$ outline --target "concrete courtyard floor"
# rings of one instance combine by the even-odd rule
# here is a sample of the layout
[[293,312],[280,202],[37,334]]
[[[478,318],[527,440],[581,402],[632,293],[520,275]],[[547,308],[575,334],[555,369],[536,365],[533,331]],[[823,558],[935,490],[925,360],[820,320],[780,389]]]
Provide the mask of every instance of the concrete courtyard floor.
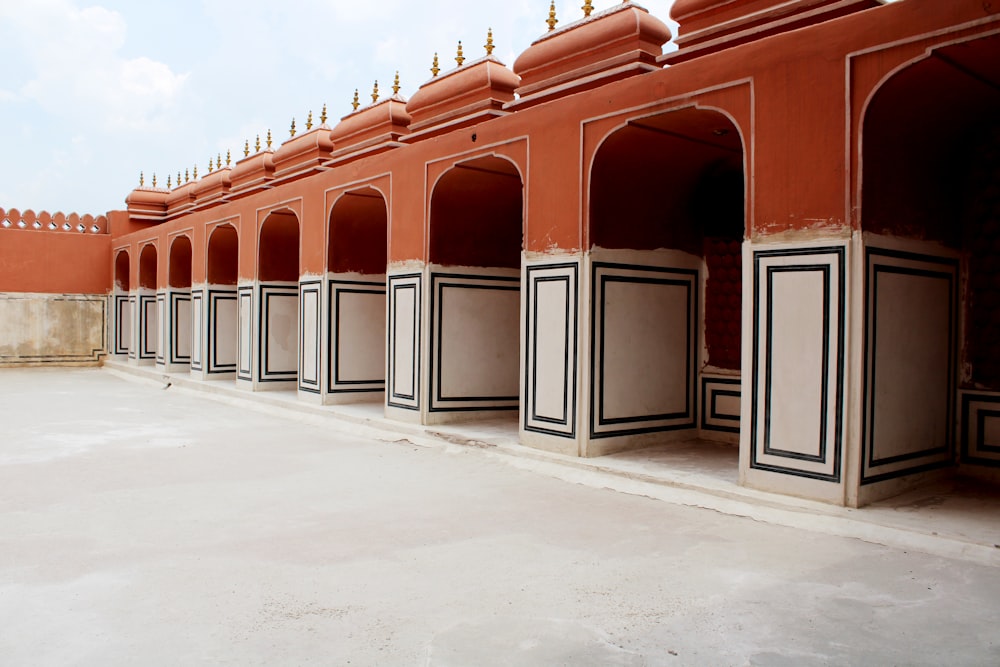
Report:
[[[668,454],[658,449],[591,464],[523,452],[481,438],[503,437],[503,425],[482,424],[476,430],[387,431],[358,408],[332,420],[314,411],[285,411],[279,397],[247,406],[248,401],[135,379],[98,369],[0,369],[0,665],[27,665],[979,665],[1000,665],[1000,572],[988,549],[1000,523],[991,498],[949,500],[948,488],[854,512],[738,491],[711,469],[728,454],[718,453],[663,482],[655,464]],[[947,534],[924,528],[927,523],[960,526]],[[694,457],[682,447],[675,460]],[[957,512],[942,518],[943,505]]]

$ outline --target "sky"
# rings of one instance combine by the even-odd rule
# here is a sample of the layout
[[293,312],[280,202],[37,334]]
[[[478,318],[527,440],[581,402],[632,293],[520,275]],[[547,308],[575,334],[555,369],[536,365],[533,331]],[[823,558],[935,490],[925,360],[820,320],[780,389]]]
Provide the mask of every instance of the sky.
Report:
[[[292,117],[301,132],[310,109],[317,123],[323,103],[328,105],[331,127],[350,111],[355,88],[367,103],[376,79],[383,94],[389,94],[395,72],[399,70],[402,96],[409,98],[429,77],[434,52],[440,53],[442,70],[452,69],[459,39],[469,60],[481,58],[488,28],[492,27],[497,57],[511,67],[518,55],[547,30],[549,0],[415,0],[0,0],[0,208],[99,215],[125,206],[124,201],[143,171],[148,186],[155,172],[159,184],[196,165],[200,174],[207,173],[209,160],[231,149],[234,161],[242,155],[244,142],[272,130],[276,147],[288,137]],[[556,1],[560,26],[582,17],[582,0]],[[668,15],[672,0],[640,0],[639,4],[676,30]],[[614,0],[594,0],[596,11],[615,6]]]

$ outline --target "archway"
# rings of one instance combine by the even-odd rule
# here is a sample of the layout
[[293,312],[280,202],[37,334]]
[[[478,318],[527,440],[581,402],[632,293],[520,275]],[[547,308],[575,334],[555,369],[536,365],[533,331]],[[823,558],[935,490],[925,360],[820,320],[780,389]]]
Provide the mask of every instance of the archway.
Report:
[[1000,276],[995,269],[1000,233],[1000,35],[941,47],[888,77],[871,97],[862,120],[861,141],[860,227],[864,233],[865,298],[864,379],[862,426],[861,503],[902,487],[895,479],[961,462],[960,471],[980,475],[1000,465],[1000,418],[1000,348],[995,344],[1000,331]]
[[523,220],[523,182],[516,165],[504,158],[489,156],[458,163],[440,176],[431,193],[429,231],[431,343],[429,371],[428,421],[436,421],[496,415],[497,411],[517,411],[520,397],[519,365],[520,343],[520,274]]
[[[287,209],[270,213],[262,224],[259,232],[257,264],[257,293],[255,301],[256,316],[251,326],[258,326],[255,337],[258,344],[256,348],[255,389],[297,387],[299,376],[299,256],[299,222],[295,214]],[[318,357],[319,349],[301,351]]]
[[114,269],[115,280],[112,298],[112,305],[114,316],[114,327],[113,336],[114,346],[113,355],[129,355],[132,344],[133,331],[132,320],[132,310],[129,296],[131,281],[131,262],[128,250],[123,249],[116,254]]
[[165,313],[163,313],[161,336],[165,350],[163,354],[166,370],[170,371],[189,370],[191,361],[192,333],[191,290],[192,282],[192,245],[189,237],[182,235],[174,238],[170,246],[168,266],[168,288],[165,297]]
[[[734,443],[739,439],[742,288],[742,245],[746,223],[744,153],[739,130],[728,117],[716,111],[691,107],[629,121],[606,138],[594,157],[590,178],[589,242],[592,261],[591,340],[590,455],[670,440],[699,438]],[[725,468],[737,471],[735,451],[705,447],[730,461]]]
[[206,267],[207,282],[205,292],[205,316],[200,329],[204,331],[205,351],[202,366],[206,377],[210,379],[233,379],[236,373],[239,332],[239,325],[237,307],[238,260],[239,242],[237,230],[229,223],[217,227],[210,233],[207,246]]
[[329,297],[327,392],[329,402],[341,403],[371,400],[383,400],[385,384],[386,295],[386,274],[388,239],[388,219],[386,202],[381,192],[372,186],[346,192],[337,199],[330,212],[327,257]]
[[136,318],[137,330],[133,338],[136,343],[137,352],[135,356],[141,365],[155,363],[160,354],[159,340],[157,297],[157,250],[155,244],[149,243],[142,247],[139,258],[139,283],[136,295],[135,307],[138,313]]

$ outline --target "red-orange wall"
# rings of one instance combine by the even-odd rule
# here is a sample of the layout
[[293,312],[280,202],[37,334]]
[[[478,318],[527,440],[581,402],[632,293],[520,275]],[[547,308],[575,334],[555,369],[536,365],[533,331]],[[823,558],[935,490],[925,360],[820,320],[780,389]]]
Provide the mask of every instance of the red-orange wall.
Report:
[[106,234],[86,234],[9,229],[0,231],[0,292],[66,293],[77,294],[103,294],[110,290],[112,282],[112,264],[109,260],[111,249],[111,236]]

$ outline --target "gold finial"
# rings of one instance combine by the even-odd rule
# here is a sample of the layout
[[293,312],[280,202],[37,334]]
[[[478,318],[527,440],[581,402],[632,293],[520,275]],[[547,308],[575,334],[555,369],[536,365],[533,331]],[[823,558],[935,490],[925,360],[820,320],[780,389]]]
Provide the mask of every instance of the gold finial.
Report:
[[296,133],[295,121],[294,116],[291,121],[290,130],[290,137],[294,137]]
[[493,38],[492,28],[489,28],[486,43],[484,47],[488,56],[492,54],[495,48]]
[[176,184],[177,182],[177,187],[180,187],[181,185],[181,172],[179,171],[178,170]]
[[196,163],[193,167],[192,178],[194,180],[198,180],[198,175],[197,166]]
[[214,163],[213,158],[210,157],[210,159],[208,165],[208,171],[210,174],[213,170],[213,167]]
[[190,178],[190,173],[188,169],[185,169],[184,175],[184,179],[185,183],[189,182]]
[[227,150],[226,166],[227,168],[231,166],[231,151],[232,150],[228,149]]
[[306,127],[307,131],[312,129],[313,123],[313,117],[311,109],[308,113],[306,123]]
[[437,77],[440,71],[438,53],[435,53],[434,56],[431,70],[433,77]]
[[157,178],[155,173],[154,171],[152,178],[152,187],[155,188],[156,188],[157,184]]
[[249,139],[245,140],[244,152],[244,156],[245,158],[249,156]]
[[139,186],[142,187],[144,186],[144,174],[141,170],[140,175],[139,182]]
[[261,144],[260,135],[258,134],[256,135],[255,148],[255,152],[259,153],[261,150]]
[[221,153],[217,153],[215,165],[217,171],[218,170],[222,168],[222,164]]
[[394,96],[398,95],[400,88],[401,88],[400,83],[400,79],[398,69],[395,74],[394,81],[392,88]]
[[549,31],[554,31],[555,27],[558,22],[556,15],[555,1],[553,0],[550,5],[549,16],[546,22],[549,27]]
[[271,130],[269,129],[267,130],[266,141],[266,146],[268,150],[271,150],[272,146],[272,137]]
[[583,11],[585,17],[589,17],[593,11],[592,0],[584,0],[584,4],[581,8]]
[[172,179],[171,175],[168,174],[167,183],[167,188],[170,189],[172,188]]
[[359,93],[358,89],[356,89],[353,96],[352,105],[354,111],[357,111],[360,105],[359,97]]
[[379,95],[379,89],[377,79],[374,83],[373,91],[371,95],[373,104],[377,103]]
[[321,125],[325,125],[328,119],[327,108],[326,102],[325,104],[324,102],[321,113],[320,118]]
[[465,58],[463,54],[463,48],[461,40],[459,40],[457,50],[457,54],[455,60],[459,67],[463,65]]

